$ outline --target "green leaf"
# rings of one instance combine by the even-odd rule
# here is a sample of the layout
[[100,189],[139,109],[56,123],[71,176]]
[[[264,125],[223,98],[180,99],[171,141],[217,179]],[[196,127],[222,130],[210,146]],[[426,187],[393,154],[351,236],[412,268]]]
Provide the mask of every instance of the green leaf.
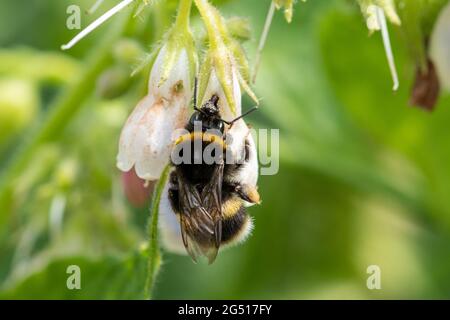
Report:
[[[136,253],[124,257],[110,256],[96,259],[82,256],[76,256],[57,259],[42,268],[38,268],[22,279],[4,288],[0,295],[0,299],[143,299],[144,281],[146,269],[146,261],[145,256],[141,253]],[[67,280],[71,274],[67,272],[67,268],[72,265],[79,266],[81,277],[81,289],[76,289],[70,290],[67,286]]]

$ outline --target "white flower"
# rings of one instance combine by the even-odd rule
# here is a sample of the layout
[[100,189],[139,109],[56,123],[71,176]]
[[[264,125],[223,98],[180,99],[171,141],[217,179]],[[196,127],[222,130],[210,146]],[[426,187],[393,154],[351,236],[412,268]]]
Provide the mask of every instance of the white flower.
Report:
[[241,99],[241,90],[239,81],[238,76],[238,72],[236,67],[232,66],[230,74],[230,81],[227,81],[227,85],[230,90],[232,102],[228,100],[222,85],[217,75],[217,70],[213,67],[210,72],[205,92],[201,100],[201,104],[202,104],[209,100],[213,94],[218,95],[219,99],[218,104],[220,108],[220,112],[221,116],[224,120],[230,121],[234,119],[238,115],[242,114]]
[[197,58],[195,50],[194,40],[189,28],[189,19],[191,8],[191,1],[180,1],[176,21],[166,34],[157,55],[150,74],[147,96],[142,99],[128,119],[120,137],[119,146],[119,152],[117,156],[117,167],[123,171],[129,171],[134,167],[139,178],[146,180],[158,180],[165,166],[169,163],[171,151],[174,143],[173,134],[176,130],[184,127],[189,120],[194,78],[197,72]]
[[182,255],[188,255],[184,245],[182,240],[180,222],[177,215],[174,212],[170,203],[168,189],[169,191],[169,182],[167,182],[162,193],[160,202],[159,211],[159,221],[158,226],[163,247],[170,252]]
[[225,120],[234,118],[241,114],[240,100],[241,96],[240,88],[242,87],[251,98],[258,104],[258,100],[248,84],[249,72],[249,67],[244,51],[241,46],[231,35],[222,16],[207,0],[194,0],[205,24],[205,27],[208,33],[208,49],[205,56],[200,73],[199,84],[199,102],[210,100],[211,94],[217,93],[220,99],[219,104],[221,107],[221,115]]
[[177,18],[173,26],[166,34],[159,50],[151,71],[149,79],[148,94],[139,103],[128,119],[121,134],[117,159],[117,167],[121,170],[127,172],[134,167],[137,175],[144,180],[158,180],[165,166],[169,163],[171,150],[173,146],[173,134],[176,130],[184,127],[188,121],[190,114],[190,107],[193,94],[193,80],[197,71],[197,59],[193,37],[189,29],[189,21],[191,1],[180,1]]
[[[128,171],[135,167],[136,172],[139,177],[146,180],[157,180],[165,166],[169,162],[172,145],[172,134],[175,130],[185,126],[189,118],[190,103],[193,95],[191,76],[192,72],[188,54],[186,49],[182,49],[177,55],[174,63],[170,64],[169,71],[166,73],[168,52],[167,47],[163,47],[160,51],[150,74],[148,95],[141,100],[126,122],[121,135],[119,145],[119,152],[117,158],[117,167],[123,171]],[[163,74],[167,74],[167,79],[162,79]]]
[[[247,138],[250,149],[250,156],[244,168],[240,170],[239,174],[235,179],[240,183],[256,187],[257,183],[259,166],[258,163],[256,145],[248,127],[244,119],[240,119],[234,123],[227,133],[227,157],[231,156],[234,161],[241,162],[245,156],[245,144]],[[228,88],[231,89],[231,93],[233,108],[230,104],[230,100],[226,96],[223,86],[217,75],[218,71],[213,64],[205,90],[200,101],[203,103],[207,101],[215,94],[219,97],[218,105],[220,109],[220,113],[222,118],[227,121],[231,121],[242,114],[242,102],[241,81],[239,81],[239,71],[235,64],[231,63],[230,68],[231,75],[229,78]]]
[[[248,84],[249,73],[248,68],[248,63],[242,48],[230,35],[222,18],[216,9],[205,0],[195,0],[208,32],[209,47],[204,59],[199,78],[199,103],[202,104],[209,100],[214,94],[219,97],[218,103],[221,117],[228,122],[232,121],[242,114],[242,106],[241,102],[242,96],[241,88],[258,104],[258,100]],[[256,188],[258,173],[258,165],[256,147],[249,129],[244,120],[240,119],[231,126],[227,131],[226,141],[227,145],[227,161],[243,162],[245,154],[245,145],[248,140],[252,157],[236,178],[239,183],[247,184]]]
[[[209,100],[213,95],[217,95],[219,98],[218,105],[220,109],[221,118],[227,121],[231,121],[242,114],[242,107],[241,98],[242,96],[238,72],[239,72],[237,68],[231,65],[231,74],[230,81],[227,85],[231,92],[232,102],[228,99],[221,83],[218,78],[216,69],[213,67],[210,73],[205,92],[200,100],[202,104]],[[234,123],[227,133],[227,135],[231,138],[227,140],[227,149],[231,154],[235,161],[240,161],[244,147],[246,137],[251,133],[243,118]],[[250,134],[250,139],[254,140]]]

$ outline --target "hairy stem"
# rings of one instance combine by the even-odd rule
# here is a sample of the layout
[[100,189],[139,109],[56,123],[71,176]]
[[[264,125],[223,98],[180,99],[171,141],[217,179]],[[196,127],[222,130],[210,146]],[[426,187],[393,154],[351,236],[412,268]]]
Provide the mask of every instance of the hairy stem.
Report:
[[223,42],[220,36],[219,28],[217,20],[217,14],[214,7],[206,0],[194,0],[203,21],[208,34],[209,41],[212,48],[216,48]]
[[178,28],[182,30],[188,30],[189,28],[189,20],[191,11],[192,1],[193,0],[180,0],[180,1],[177,13],[176,22],[175,22]]
[[262,51],[263,51],[272,22],[276,7],[275,8],[275,3],[272,1],[270,5],[269,9],[264,26],[260,39],[255,60],[255,63],[253,76],[252,80],[253,84],[256,83],[256,79],[260,64],[261,60]]
[[147,277],[145,287],[145,298],[149,300],[152,298],[153,287],[155,282],[155,279],[158,273],[161,260],[161,258],[158,237],[158,230],[159,208],[162,193],[167,180],[168,176],[171,166],[167,165],[158,181],[156,188],[154,192],[150,211],[151,213],[147,231],[149,240],[148,249],[148,262]]

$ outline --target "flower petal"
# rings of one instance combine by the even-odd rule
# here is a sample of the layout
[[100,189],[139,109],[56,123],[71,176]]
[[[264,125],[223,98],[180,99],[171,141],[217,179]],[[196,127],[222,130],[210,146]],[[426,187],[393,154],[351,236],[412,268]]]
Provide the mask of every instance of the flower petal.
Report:
[[167,250],[174,253],[185,255],[187,255],[187,251],[186,251],[182,241],[180,223],[177,216],[173,210],[169,200],[168,190],[169,186],[169,180],[166,184],[162,193],[159,209],[159,230],[161,237],[163,247]]
[[[157,97],[162,97],[166,99],[170,99],[174,93],[174,85],[180,84],[187,94],[186,97],[188,103],[192,95],[191,83],[189,70],[190,66],[187,51],[183,48],[177,55],[175,52],[175,62],[167,62],[166,59],[171,59],[168,55],[167,45],[162,47],[156,59],[152,69],[149,81],[149,93],[154,95]],[[163,74],[167,74],[167,79],[162,78]],[[167,72],[166,68],[170,68],[170,72]]]
[[141,178],[147,180],[157,180],[169,159],[172,146],[172,135],[175,130],[185,126],[189,118],[189,108],[193,91],[191,84],[187,50],[180,51],[175,62],[171,64],[167,79],[161,84],[162,68],[166,68],[164,61],[167,48],[163,46],[156,59],[149,80],[149,93],[138,105],[129,118],[123,129],[120,140],[117,161],[118,168],[123,171],[129,171],[134,165],[137,175]]
[[123,171],[129,171],[134,165],[137,175],[141,178],[147,180],[157,180],[165,166],[168,163],[173,142],[172,137],[174,131],[185,126],[189,117],[189,111],[184,94],[175,94],[171,100],[157,99],[150,95],[144,98],[139,104],[128,120],[122,132],[119,144],[119,150],[117,167]]
[[233,120],[236,116],[242,114],[241,99],[241,92],[238,75],[237,74],[238,71],[234,67],[232,70],[232,82],[233,98],[235,102],[236,112],[235,114],[229,104],[221,84],[217,76],[217,73],[215,69],[212,69],[208,83],[207,87],[203,96],[202,104],[210,99],[212,95],[216,94],[219,98],[218,104],[220,108],[221,113],[221,117],[225,120],[229,121]]
[[158,179],[162,171],[170,159],[170,154],[173,143],[172,138],[173,132],[177,129],[184,127],[188,120],[189,115],[187,106],[184,99],[177,98],[173,102],[162,100],[157,101],[154,105],[143,117],[139,126],[135,140],[135,146],[138,152],[135,166],[137,175],[142,178],[148,180],[154,180]]
[[258,160],[256,145],[253,137],[250,133],[247,138],[248,140],[250,153],[249,154],[248,160],[242,168],[239,173],[237,177],[238,181],[241,181],[241,183],[255,187],[257,186],[259,165]]
[[123,128],[120,138],[119,143],[119,150],[117,158],[117,167],[122,171],[126,172],[130,170],[134,165],[136,161],[137,157],[137,149],[135,146],[135,140],[138,130],[139,123],[144,115],[153,105],[155,100],[153,96],[149,95],[141,100],[136,107],[129,117],[126,123]]
[[227,151],[227,156],[231,156],[233,160],[238,162],[245,158],[244,150],[246,137],[250,134],[249,128],[248,128],[243,119],[241,119],[236,122],[233,125],[228,131],[226,135]]

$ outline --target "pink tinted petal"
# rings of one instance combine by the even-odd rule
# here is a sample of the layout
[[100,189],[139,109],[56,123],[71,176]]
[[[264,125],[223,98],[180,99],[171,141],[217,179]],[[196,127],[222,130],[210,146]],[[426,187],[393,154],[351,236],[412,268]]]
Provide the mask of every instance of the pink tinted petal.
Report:
[[128,200],[133,206],[137,208],[141,208],[145,207],[148,203],[151,197],[152,192],[154,187],[154,183],[148,183],[146,184],[145,180],[140,179],[136,174],[134,169],[130,170],[130,171],[122,173],[122,182],[123,188],[125,195]]

